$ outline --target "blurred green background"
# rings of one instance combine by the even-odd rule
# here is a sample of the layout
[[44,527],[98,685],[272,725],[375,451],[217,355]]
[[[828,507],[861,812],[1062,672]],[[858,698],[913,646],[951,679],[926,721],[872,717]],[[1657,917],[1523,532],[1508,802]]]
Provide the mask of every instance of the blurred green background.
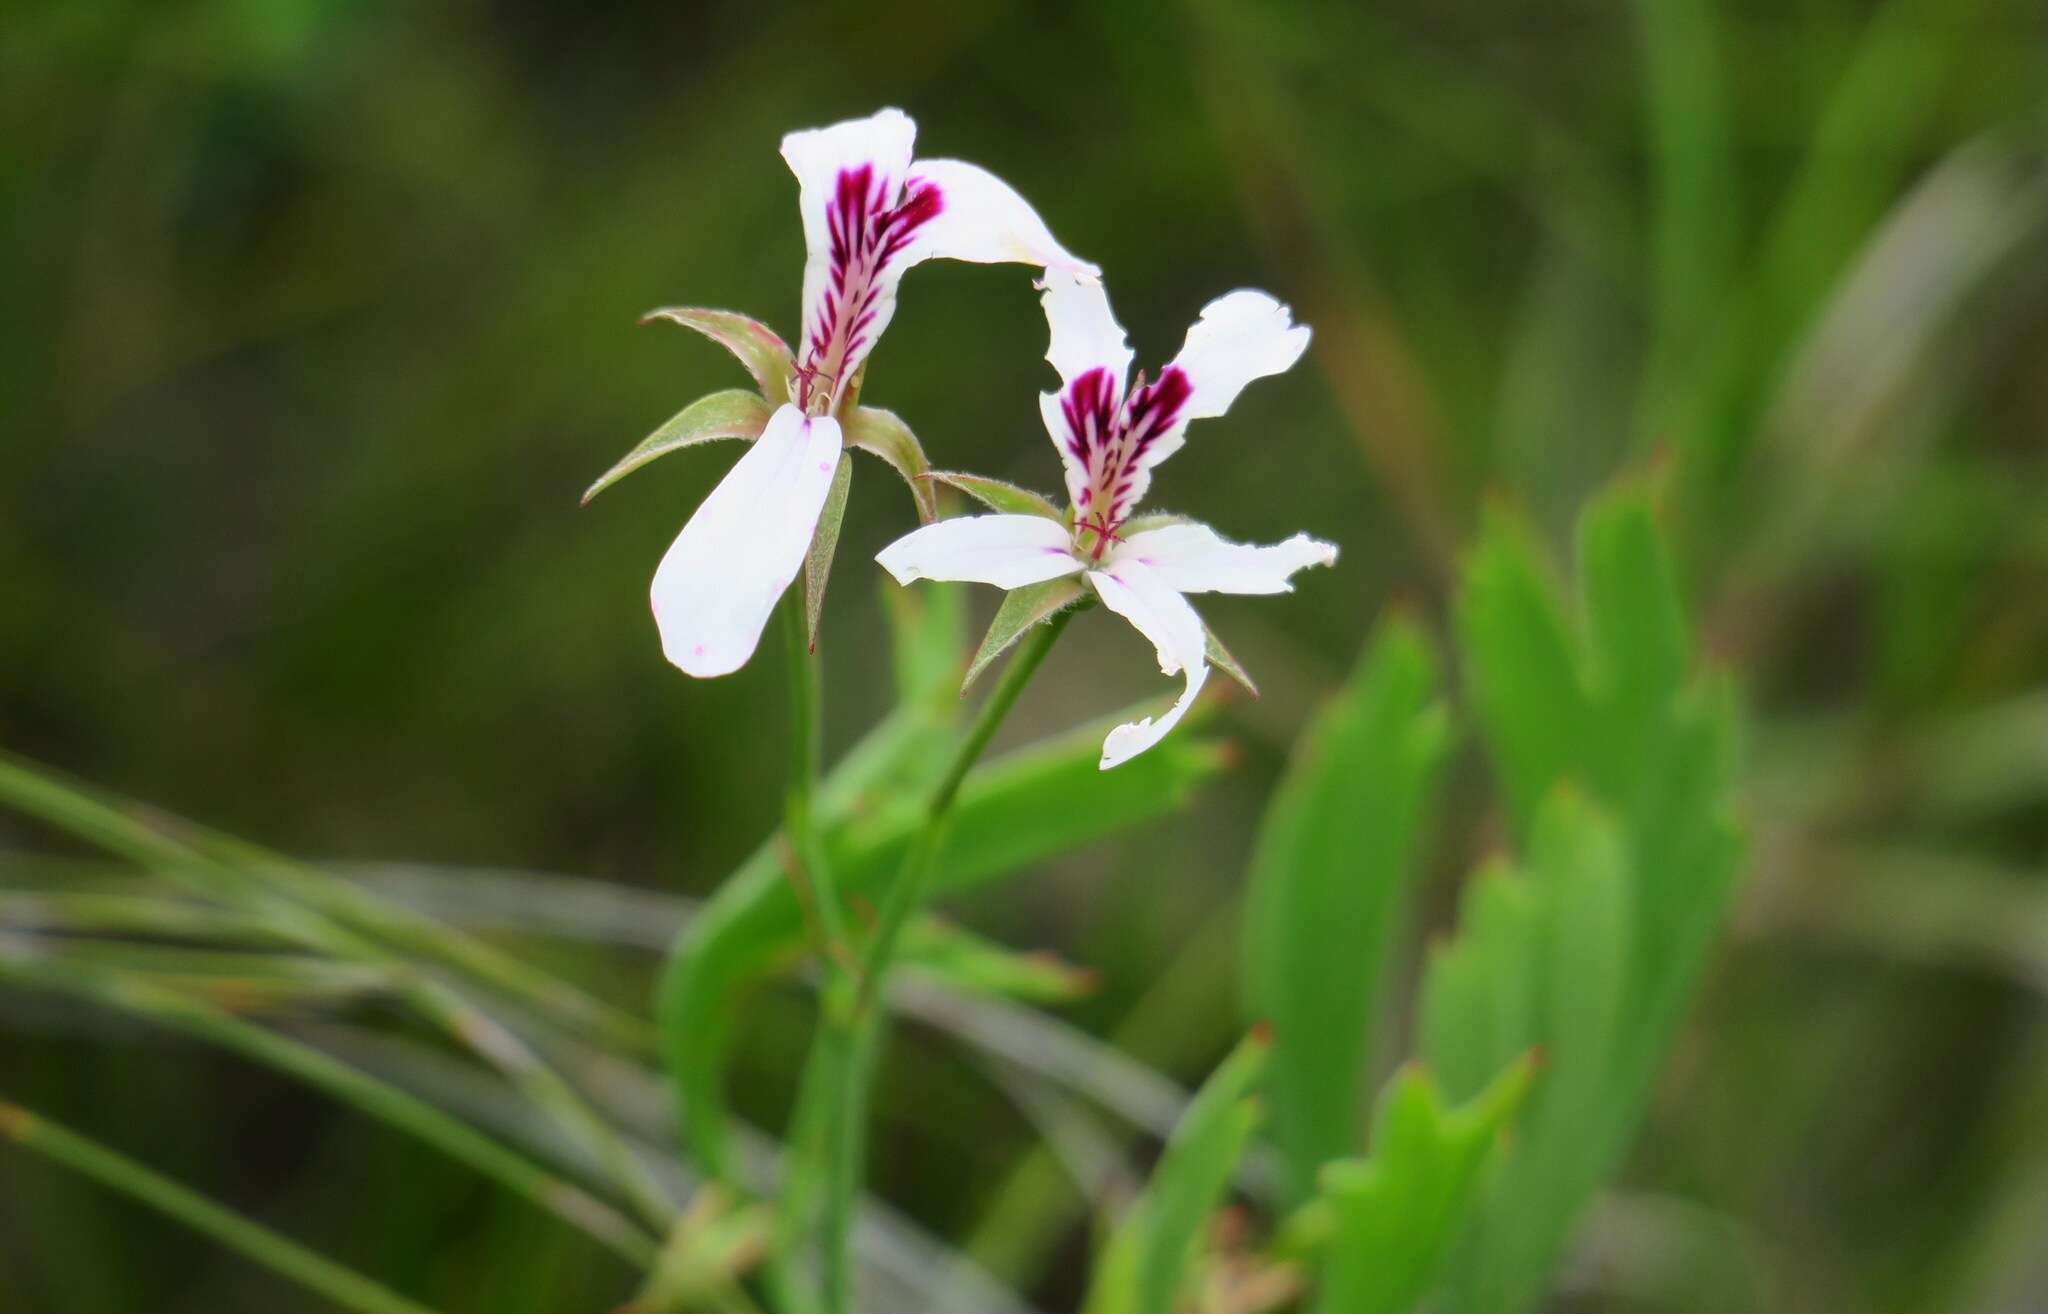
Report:
[[[745,379],[713,346],[636,317],[658,304],[730,306],[795,333],[802,244],[779,135],[898,103],[919,119],[923,151],[983,163],[1031,198],[1066,245],[1101,264],[1143,364],[1168,358],[1198,307],[1231,286],[1269,287],[1318,331],[1308,362],[1197,429],[1154,495],[1245,540],[1310,530],[1344,549],[1290,599],[1214,599],[1204,610],[1266,690],[1222,714],[1241,760],[1189,813],[953,907],[967,923],[1100,969],[1103,988],[1073,1017],[1186,1078],[1206,1070],[1235,1032],[1235,905],[1253,825],[1293,735],[1390,605],[1442,626],[1458,554],[1489,498],[1519,502],[1563,550],[1574,509],[1617,472],[1654,467],[1709,643],[1749,691],[1744,796],[1755,856],[1737,913],[1624,1178],[1595,1211],[1558,1289],[1560,1310],[2023,1310],[2048,1307],[2048,222],[2048,12],[2032,0],[1624,0],[1100,5],[24,3],[0,29],[0,743],[293,854],[551,870],[701,895],[773,828],[780,804],[782,681],[773,654],[728,680],[692,683],[662,663],[644,592],[661,550],[730,460],[715,448],[673,457],[579,511],[584,484],[689,398]],[[10,1092],[450,1311],[601,1310],[624,1294],[614,1261],[432,1156],[247,1065],[146,1032],[0,995],[0,1067]],[[907,417],[937,464],[1058,487],[1033,395],[1051,379],[1027,272],[936,263],[912,273],[864,397]],[[74,1312],[312,1308],[311,1299],[56,1170],[0,1153],[0,1308]],[[1032,1132],[969,1065],[911,1032],[882,1092],[875,1187],[944,1234],[963,1235]],[[889,697],[875,550],[912,522],[902,487],[862,463],[827,613],[829,752],[852,742]],[[1126,626],[1078,623],[1009,728],[1021,740],[1168,690]],[[1432,850],[1434,921],[1448,914],[1456,876],[1500,841],[1482,764],[1468,751]],[[768,1003],[737,1072],[743,1106],[778,1117],[809,1028],[792,997]],[[1043,1309],[1070,1303],[1084,1227],[1028,1287]],[[654,960],[624,953],[578,967],[637,1004]],[[10,848],[54,848],[49,836],[2,821]]]

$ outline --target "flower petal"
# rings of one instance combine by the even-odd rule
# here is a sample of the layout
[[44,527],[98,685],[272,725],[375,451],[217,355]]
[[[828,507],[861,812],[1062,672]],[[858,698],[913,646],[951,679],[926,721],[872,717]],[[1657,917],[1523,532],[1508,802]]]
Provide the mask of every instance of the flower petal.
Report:
[[1105,771],[1120,765],[1157,744],[1189,710],[1205,684],[1209,669],[1205,664],[1189,667],[1183,692],[1163,715],[1117,726],[1105,738],[1098,768]]
[[1115,320],[1105,288],[1097,278],[1083,277],[1070,270],[1048,269],[1040,284],[1042,305],[1048,322],[1050,341],[1046,357],[1068,386],[1090,370],[1105,369],[1121,387],[1134,357],[1123,329]]
[[979,166],[953,160],[917,160],[912,167],[910,190],[916,192],[920,183],[937,189],[937,212],[915,235],[906,254],[906,264],[933,258],[946,258],[979,263],[1013,262],[1074,271],[1091,277],[1099,275],[1099,267],[1079,259],[1059,244],[1032,206],[1009,185]]
[[835,475],[841,451],[840,426],[830,417],[808,418],[795,405],[785,405],[774,412],[761,436],[698,508],[661,560],[649,596],[667,659],[686,673],[701,678],[731,673],[749,660],[775,604],[800,570]]
[[1284,372],[1298,360],[1310,341],[1310,329],[1292,324],[1289,308],[1264,292],[1240,289],[1209,302],[1190,331],[1172,367],[1186,372],[1191,389],[1180,416],[1184,420],[1224,415],[1240,391],[1253,379]]
[[1112,565],[1134,560],[1148,567],[1169,587],[1182,593],[1216,592],[1236,594],[1272,594],[1292,591],[1291,576],[1302,568],[1333,564],[1338,553],[1335,546],[1300,533],[1281,543],[1268,546],[1233,543],[1206,525],[1188,522],[1128,535],[1110,554]]
[[930,200],[906,195],[916,125],[899,110],[885,109],[872,117],[785,136],[781,152],[798,180],[807,252],[803,289],[802,335],[797,345],[799,401],[809,402],[812,386],[829,388],[834,409],[892,315],[907,242],[934,214]]
[[1012,589],[1080,571],[1082,564],[1072,556],[1070,534],[1061,522],[1033,515],[991,515],[949,519],[919,528],[888,546],[875,559],[902,585],[918,579],[979,582]]
[[1137,560],[1117,560],[1089,572],[1087,578],[1105,605],[1131,622],[1154,645],[1162,673],[1169,675],[1204,665],[1205,639],[1202,622],[1189,602],[1149,566]]

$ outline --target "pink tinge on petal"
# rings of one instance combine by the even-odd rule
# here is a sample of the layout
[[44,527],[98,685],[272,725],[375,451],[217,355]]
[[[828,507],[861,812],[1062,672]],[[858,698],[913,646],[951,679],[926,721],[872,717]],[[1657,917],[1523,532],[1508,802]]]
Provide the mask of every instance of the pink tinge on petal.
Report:
[[893,291],[887,276],[918,233],[944,210],[944,197],[936,183],[914,178],[906,190],[902,182],[879,174],[871,163],[840,170],[825,216],[830,249],[828,277],[799,362],[799,404],[808,407],[813,390],[822,381],[836,405],[849,378],[872,345],[885,314],[884,298]]

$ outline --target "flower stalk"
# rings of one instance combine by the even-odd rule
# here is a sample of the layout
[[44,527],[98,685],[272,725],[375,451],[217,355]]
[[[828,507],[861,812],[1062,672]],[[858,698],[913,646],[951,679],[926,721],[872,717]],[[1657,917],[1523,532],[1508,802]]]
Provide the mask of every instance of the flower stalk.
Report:
[[859,1182],[867,1099],[882,1031],[879,1003],[904,929],[925,901],[960,788],[1075,613],[1067,608],[1036,627],[1024,641],[966,733],[928,799],[922,824],[884,898],[862,953],[857,978],[841,977],[828,985],[818,1044],[827,1048],[814,1057],[827,1106],[822,1112],[821,1149],[827,1179],[820,1223],[823,1257],[823,1304],[826,1314],[848,1314],[852,1307],[851,1229]]

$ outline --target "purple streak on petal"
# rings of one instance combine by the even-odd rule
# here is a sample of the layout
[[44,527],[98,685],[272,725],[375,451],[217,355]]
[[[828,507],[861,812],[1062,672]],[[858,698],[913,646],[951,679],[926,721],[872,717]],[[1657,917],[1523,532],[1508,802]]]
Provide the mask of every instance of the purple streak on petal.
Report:
[[816,323],[806,342],[800,369],[804,402],[807,406],[813,384],[823,376],[835,400],[864,350],[870,345],[887,267],[903,254],[919,231],[944,209],[941,188],[925,179],[913,179],[901,188],[877,173],[871,163],[839,172],[826,216],[830,246],[828,283]]

